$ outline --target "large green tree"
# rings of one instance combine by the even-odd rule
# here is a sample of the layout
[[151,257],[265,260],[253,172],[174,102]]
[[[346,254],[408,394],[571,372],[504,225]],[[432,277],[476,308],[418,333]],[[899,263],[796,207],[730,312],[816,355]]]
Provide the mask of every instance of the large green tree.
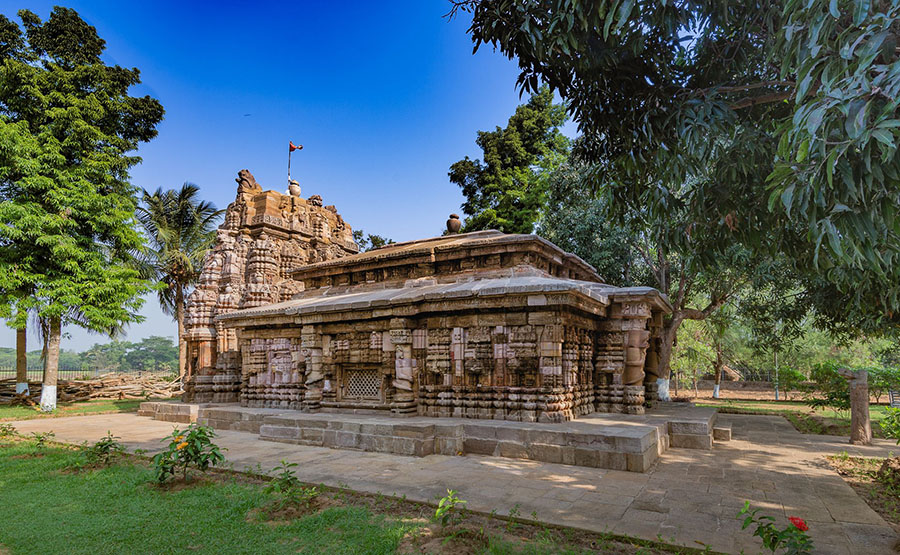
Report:
[[650,219],[664,222],[677,199],[673,193],[689,181],[694,189],[680,233],[686,242],[700,233],[708,237],[712,258],[736,244],[786,255],[802,278],[822,322],[856,329],[883,330],[900,323],[900,220],[900,155],[896,149],[900,135],[900,59],[897,46],[900,33],[900,2],[860,0],[600,0],[596,2],[484,0],[455,1],[455,5],[472,13],[471,35],[477,47],[488,43],[518,61],[523,91],[537,91],[545,82],[566,100],[583,136],[577,154],[594,169],[590,180],[597,188],[605,186],[621,211],[645,210]]
[[140,82],[138,70],[106,64],[101,58],[106,42],[72,9],[55,7],[46,23],[28,9],[19,12],[24,30],[0,14],[0,316],[14,320],[13,326],[22,328],[21,320],[29,309],[48,322],[47,355],[41,405],[45,410],[55,409],[60,340],[63,326],[73,324],[104,333],[140,318],[137,312],[150,286],[126,260],[143,243],[135,227],[135,190],[129,183],[128,169],[141,160],[132,153],[140,142],[152,140],[164,112],[159,102],[151,98],[129,96],[129,89]]
[[482,149],[484,160],[472,160],[468,156],[450,166],[450,181],[460,186],[466,199],[462,208],[467,217],[463,223],[463,231],[494,229],[509,233],[532,233],[546,201],[548,171],[566,159],[570,142],[558,129],[567,119],[564,105],[553,103],[553,95],[548,87],[535,91],[527,103],[520,105],[509,119],[506,128],[497,127],[494,131],[479,131],[476,143]]
[[179,190],[166,190],[158,189],[154,192],[143,191],[142,205],[138,207],[137,215],[149,243],[141,258],[145,276],[160,284],[158,295],[160,306],[166,314],[174,316],[177,324],[179,351],[179,376],[184,377],[186,365],[186,344],[183,337],[184,332],[185,302],[190,289],[198,280],[205,255],[214,244],[219,220],[223,212],[207,201],[200,200],[198,186],[185,182]]

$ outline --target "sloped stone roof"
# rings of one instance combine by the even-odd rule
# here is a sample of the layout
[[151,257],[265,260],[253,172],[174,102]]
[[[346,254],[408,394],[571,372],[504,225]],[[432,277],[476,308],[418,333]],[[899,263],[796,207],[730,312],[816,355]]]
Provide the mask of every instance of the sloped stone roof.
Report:
[[640,297],[666,312],[671,310],[668,300],[655,289],[647,287],[620,288],[594,282],[545,277],[528,276],[493,279],[478,279],[449,283],[436,283],[432,280],[417,280],[411,285],[397,288],[357,291],[345,289],[330,295],[327,289],[316,290],[319,294],[268,305],[236,311],[220,315],[215,319],[227,321],[274,315],[288,316],[314,313],[341,312],[441,300],[451,301],[466,298],[511,295],[535,295],[570,292],[599,307],[609,306],[611,298],[625,298]]

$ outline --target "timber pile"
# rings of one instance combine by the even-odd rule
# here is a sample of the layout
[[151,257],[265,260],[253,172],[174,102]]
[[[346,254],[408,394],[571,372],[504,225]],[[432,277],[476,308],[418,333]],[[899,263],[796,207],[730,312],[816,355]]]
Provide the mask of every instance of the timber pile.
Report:
[[[76,402],[97,399],[120,399],[169,398],[181,395],[183,391],[180,379],[169,381],[159,376],[118,373],[109,373],[87,380],[59,380],[57,386],[58,402]],[[41,384],[36,382],[29,383],[31,396],[15,394],[15,379],[0,380],[0,404],[14,404],[35,405],[39,402],[41,391]]]

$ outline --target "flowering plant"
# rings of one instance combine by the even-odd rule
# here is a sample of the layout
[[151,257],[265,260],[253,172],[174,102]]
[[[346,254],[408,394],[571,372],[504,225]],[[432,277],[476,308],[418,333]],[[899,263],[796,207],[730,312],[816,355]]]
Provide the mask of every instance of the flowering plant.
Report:
[[153,457],[152,462],[154,466],[156,480],[160,483],[165,482],[169,476],[174,476],[176,471],[180,469],[183,479],[187,479],[188,467],[193,466],[204,473],[210,466],[216,466],[224,462],[224,457],[221,453],[219,447],[211,440],[216,436],[211,427],[192,424],[183,431],[177,428],[173,430],[172,434],[163,440],[169,442],[167,448]]
[[737,516],[737,518],[744,517],[742,529],[746,529],[752,524],[756,524],[754,535],[762,538],[763,546],[774,553],[780,549],[784,549],[784,553],[791,555],[803,555],[812,553],[813,542],[806,532],[810,529],[807,524],[802,518],[794,516],[789,517],[790,525],[781,531],[774,526],[775,519],[770,516],[756,516],[760,509],[751,509],[748,500]]

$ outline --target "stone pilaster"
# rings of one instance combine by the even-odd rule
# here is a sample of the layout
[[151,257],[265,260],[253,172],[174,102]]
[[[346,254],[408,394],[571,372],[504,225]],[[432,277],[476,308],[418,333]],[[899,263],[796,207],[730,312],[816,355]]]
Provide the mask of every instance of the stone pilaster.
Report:
[[324,357],[321,332],[311,325],[302,326],[301,335],[301,353],[305,363],[306,390],[304,395],[303,410],[314,411],[320,407],[325,383],[324,362]]
[[391,385],[396,389],[391,405],[391,413],[397,415],[413,415],[417,410],[413,389],[414,378],[416,367],[415,360],[412,355],[412,331],[406,327],[394,327],[410,325],[404,320],[395,318],[391,323],[390,337],[394,348],[394,377]]

